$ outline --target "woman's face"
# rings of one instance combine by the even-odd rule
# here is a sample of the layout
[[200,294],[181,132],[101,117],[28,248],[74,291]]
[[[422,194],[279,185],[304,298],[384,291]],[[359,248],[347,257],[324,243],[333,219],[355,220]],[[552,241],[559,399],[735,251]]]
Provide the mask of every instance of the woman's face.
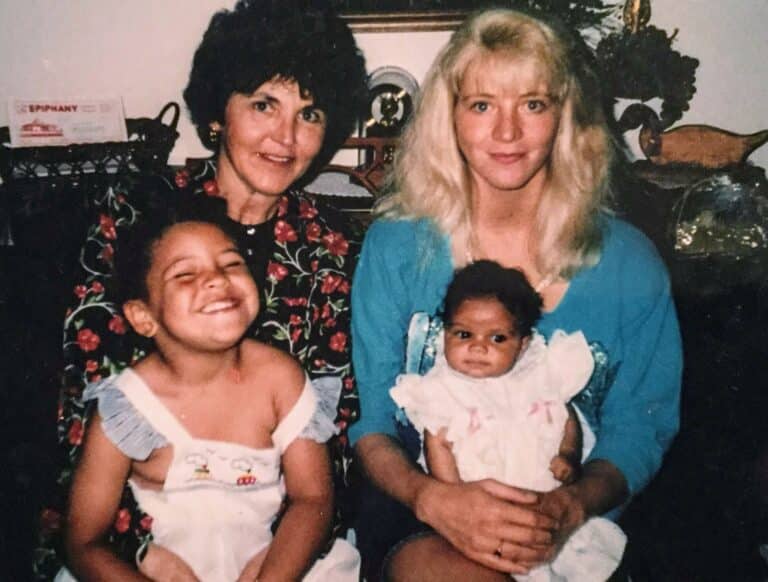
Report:
[[546,182],[549,162],[559,124],[560,108],[550,95],[548,85],[537,72],[536,62],[528,60],[505,60],[498,58],[475,61],[469,65],[461,82],[454,112],[455,131],[459,148],[467,163],[475,195],[528,191],[537,194]]
[[273,80],[265,83],[249,95],[236,93],[231,96],[226,106],[221,148],[218,167],[219,188],[226,197],[255,195],[275,199],[284,193],[289,186],[304,174],[322,147],[327,122],[324,112],[316,108],[311,98],[302,97],[295,82]]
[[516,332],[516,322],[504,306],[496,298],[471,298],[463,301],[458,307],[453,315],[450,325],[446,327],[444,348],[447,362],[453,369],[471,377],[483,378],[500,376],[511,369],[528,340]]

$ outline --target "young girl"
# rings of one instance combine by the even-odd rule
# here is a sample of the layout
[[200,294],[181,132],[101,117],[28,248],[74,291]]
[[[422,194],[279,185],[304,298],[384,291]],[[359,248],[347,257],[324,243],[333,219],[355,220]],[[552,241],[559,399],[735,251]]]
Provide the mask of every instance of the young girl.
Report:
[[[395,402],[404,409],[413,425],[423,433],[426,464],[431,475],[444,482],[457,483],[491,479],[532,491],[548,491],[575,480],[582,453],[582,435],[578,418],[568,401],[586,386],[595,363],[583,334],[556,332],[548,343],[531,327],[540,316],[541,299],[519,270],[503,268],[493,261],[476,261],[458,272],[447,290],[445,302],[444,355],[425,376],[413,374],[402,375],[390,392]],[[620,562],[626,538],[617,525],[603,518],[592,518],[577,530],[550,565],[543,565],[516,579],[542,582],[560,580],[590,582],[607,579]],[[585,424],[590,448],[595,441],[590,427]]]
[[[127,235],[117,265],[125,316],[137,334],[153,340],[155,351],[120,375],[87,387],[86,398],[99,401],[89,425],[86,441],[71,491],[66,544],[70,570],[80,579],[147,579],[112,554],[103,541],[111,525],[125,516],[115,515],[126,478],[140,506],[151,515],[154,541],[182,559],[175,579],[212,581],[300,579],[358,581],[359,557],[353,547],[338,538],[326,558],[315,561],[327,540],[333,509],[331,474],[325,442],[334,432],[333,417],[325,417],[306,374],[289,355],[259,342],[242,338],[260,311],[257,288],[232,239],[213,223],[179,218],[164,221],[150,219]],[[282,505],[284,509],[273,536],[272,529]]]

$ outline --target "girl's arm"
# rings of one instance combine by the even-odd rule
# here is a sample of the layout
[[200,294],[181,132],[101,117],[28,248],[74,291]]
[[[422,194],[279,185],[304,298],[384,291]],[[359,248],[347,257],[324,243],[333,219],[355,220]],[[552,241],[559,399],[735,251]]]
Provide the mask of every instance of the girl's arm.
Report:
[[446,429],[442,427],[436,436],[426,429],[424,432],[424,443],[426,463],[430,474],[438,480],[448,483],[460,483],[461,480],[451,445],[445,438]]
[[81,582],[92,580],[149,580],[119,558],[108,548],[105,538],[114,521],[123,489],[131,469],[131,460],[119,451],[103,432],[100,417],[97,412],[89,422],[82,454],[74,476],[70,496],[65,544],[69,567]]
[[333,506],[333,493],[329,458],[326,446],[303,437],[293,441],[283,453],[282,460],[286,490],[287,506],[258,575],[258,582],[300,580],[324,546],[330,531]]

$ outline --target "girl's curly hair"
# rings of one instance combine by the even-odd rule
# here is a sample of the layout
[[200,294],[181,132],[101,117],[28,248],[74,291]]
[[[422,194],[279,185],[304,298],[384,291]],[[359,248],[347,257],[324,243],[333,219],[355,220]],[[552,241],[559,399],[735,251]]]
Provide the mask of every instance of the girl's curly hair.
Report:
[[195,54],[184,98],[202,143],[210,150],[216,149],[209,136],[209,125],[213,122],[223,123],[226,104],[234,93],[250,94],[264,83],[277,78],[296,82],[303,96],[311,96],[316,106],[325,112],[327,119],[324,143],[308,174],[325,165],[350,133],[367,96],[365,61],[347,24],[330,8],[329,3],[317,0],[239,0],[232,10],[222,10],[214,14]]

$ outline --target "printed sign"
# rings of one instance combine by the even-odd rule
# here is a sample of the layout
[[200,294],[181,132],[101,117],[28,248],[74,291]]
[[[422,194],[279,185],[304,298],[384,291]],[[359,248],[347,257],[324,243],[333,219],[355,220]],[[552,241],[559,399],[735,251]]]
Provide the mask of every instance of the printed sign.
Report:
[[12,147],[56,146],[78,143],[90,143],[128,140],[121,98],[112,97],[97,99],[30,99],[8,98],[8,113],[11,142]]

